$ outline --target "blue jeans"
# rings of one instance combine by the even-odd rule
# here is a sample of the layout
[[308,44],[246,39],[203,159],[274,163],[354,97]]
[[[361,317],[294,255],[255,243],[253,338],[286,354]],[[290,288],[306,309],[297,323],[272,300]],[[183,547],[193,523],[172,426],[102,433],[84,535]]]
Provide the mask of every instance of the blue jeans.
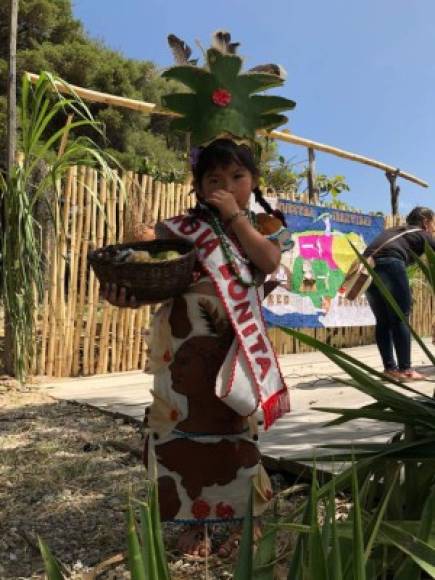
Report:
[[[395,370],[399,368],[402,372],[411,368],[411,337],[409,329],[388,304],[377,287],[373,282],[367,290],[367,298],[376,320],[376,341],[384,366],[385,370]],[[376,262],[375,271],[393,296],[404,314],[409,318],[412,303],[411,292],[407,275],[405,262],[397,258],[377,258]],[[397,365],[394,354],[394,349],[397,357]]]

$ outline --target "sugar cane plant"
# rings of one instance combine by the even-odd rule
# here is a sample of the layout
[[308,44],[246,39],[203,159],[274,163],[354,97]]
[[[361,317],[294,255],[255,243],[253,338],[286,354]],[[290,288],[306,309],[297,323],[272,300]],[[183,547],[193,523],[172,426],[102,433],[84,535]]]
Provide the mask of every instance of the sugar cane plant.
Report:
[[[77,134],[83,129],[101,134],[101,130],[86,105],[67,83],[49,73],[43,72],[34,86],[25,74],[22,79],[19,124],[20,132],[19,136],[20,158],[14,165],[9,176],[0,173],[0,195],[3,208],[3,228],[0,241],[0,254],[2,258],[2,269],[1,292],[12,338],[15,376],[21,381],[25,381],[34,354],[35,344],[35,315],[43,290],[43,265],[41,224],[37,218],[36,207],[45,203],[52,213],[54,230],[60,226],[52,205],[59,202],[60,183],[69,168],[76,164],[98,167],[110,179],[117,178],[109,165],[114,163],[113,159],[103,152],[90,137]],[[47,163],[47,170],[39,180],[35,180],[35,173],[42,161]],[[58,128],[52,128],[69,114],[74,115],[73,121]],[[67,95],[60,94],[59,87],[67,91]]]

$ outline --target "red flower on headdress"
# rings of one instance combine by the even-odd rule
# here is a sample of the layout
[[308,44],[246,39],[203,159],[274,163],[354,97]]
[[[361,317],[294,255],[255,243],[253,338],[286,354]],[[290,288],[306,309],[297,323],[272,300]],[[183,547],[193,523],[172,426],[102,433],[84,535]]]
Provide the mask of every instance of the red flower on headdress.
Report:
[[233,507],[230,505],[223,502],[219,502],[216,506],[216,516],[223,519],[228,519],[233,518],[235,513]]
[[230,92],[226,89],[216,89],[212,94],[212,99],[214,103],[214,104],[220,107],[225,107],[229,105],[232,99],[232,96]]
[[203,519],[207,518],[211,511],[210,506],[205,500],[200,499],[196,499],[193,503],[191,509],[191,511],[193,515],[196,519]]

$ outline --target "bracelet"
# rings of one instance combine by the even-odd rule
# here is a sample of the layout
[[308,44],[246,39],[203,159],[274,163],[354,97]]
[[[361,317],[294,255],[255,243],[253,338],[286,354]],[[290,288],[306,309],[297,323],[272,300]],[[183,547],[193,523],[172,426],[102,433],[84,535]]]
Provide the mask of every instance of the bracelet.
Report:
[[236,220],[241,216],[246,216],[246,211],[244,210],[239,210],[230,215],[230,217],[225,221],[225,225],[226,229],[228,227]]

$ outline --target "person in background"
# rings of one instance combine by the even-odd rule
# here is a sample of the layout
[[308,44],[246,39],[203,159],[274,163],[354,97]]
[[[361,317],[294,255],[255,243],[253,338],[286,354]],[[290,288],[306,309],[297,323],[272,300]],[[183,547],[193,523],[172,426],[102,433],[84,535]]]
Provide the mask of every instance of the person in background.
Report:
[[[405,316],[409,318],[412,302],[411,290],[407,273],[407,267],[415,261],[415,255],[420,256],[424,253],[426,242],[435,250],[435,213],[429,208],[417,206],[407,216],[405,225],[385,229],[366,249],[364,255],[369,256],[375,252],[381,245],[386,244],[375,256],[375,270],[400,307]],[[411,381],[424,380],[425,376],[412,368],[411,361],[411,336],[409,328],[398,316],[389,305],[374,281],[367,290],[367,298],[376,320],[376,341],[384,366],[384,373],[403,382]]]

